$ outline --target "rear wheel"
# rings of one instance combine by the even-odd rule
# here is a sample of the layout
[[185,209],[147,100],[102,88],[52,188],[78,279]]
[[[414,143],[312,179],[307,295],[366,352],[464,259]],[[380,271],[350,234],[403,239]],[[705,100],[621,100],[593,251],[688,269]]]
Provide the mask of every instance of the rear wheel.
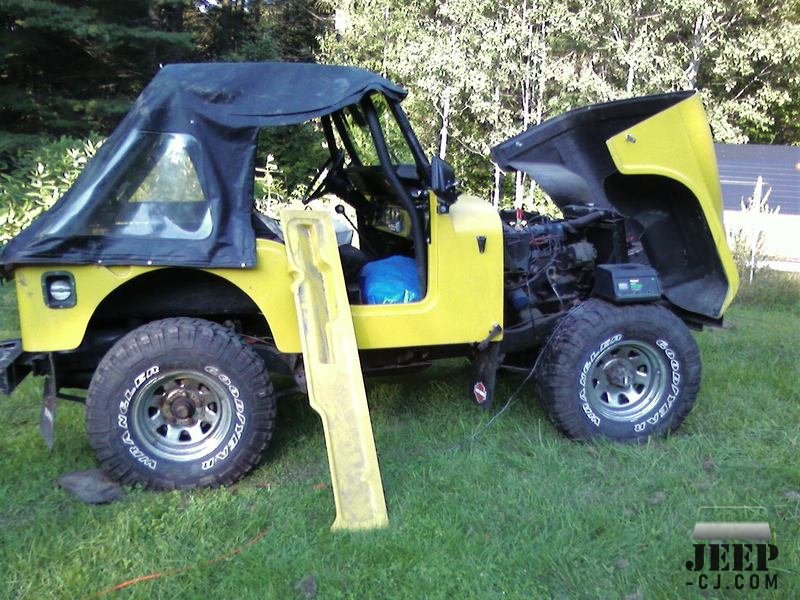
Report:
[[699,388],[701,372],[699,350],[690,332],[683,322],[664,307],[653,305],[616,306],[596,299],[590,299],[574,309],[561,320],[545,346],[537,375],[539,396],[552,421],[571,438],[585,439],[600,436],[618,440],[635,440],[664,434],[677,428],[692,408]]
[[263,361],[232,331],[214,323],[198,319],[178,318],[157,321],[136,329],[114,345],[98,366],[89,389],[86,421],[90,440],[104,469],[113,477],[125,483],[140,483],[155,490],[229,484],[239,479],[255,465],[271,437],[275,419],[275,399]]

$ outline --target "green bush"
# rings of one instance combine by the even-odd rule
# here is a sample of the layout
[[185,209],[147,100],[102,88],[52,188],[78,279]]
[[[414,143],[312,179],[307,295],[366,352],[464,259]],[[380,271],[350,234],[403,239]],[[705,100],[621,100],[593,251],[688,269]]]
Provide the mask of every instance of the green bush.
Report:
[[87,162],[96,152],[103,140],[96,135],[84,140],[63,136],[59,139],[43,144],[35,149],[22,152],[17,155],[9,172],[0,174],[0,243],[5,243],[29,225],[40,214],[52,206],[69,188],[78,176]]

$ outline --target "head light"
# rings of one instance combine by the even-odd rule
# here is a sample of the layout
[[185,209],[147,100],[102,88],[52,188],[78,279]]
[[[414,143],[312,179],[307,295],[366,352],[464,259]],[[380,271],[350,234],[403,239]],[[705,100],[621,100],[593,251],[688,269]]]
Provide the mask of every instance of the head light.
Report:
[[53,308],[69,308],[75,306],[76,302],[75,282],[73,277],[70,273],[60,272],[50,272],[43,275],[43,289],[45,302],[48,307]]
[[49,293],[52,298],[58,302],[62,302],[70,298],[73,292],[72,288],[68,281],[61,279],[56,279],[49,284]]

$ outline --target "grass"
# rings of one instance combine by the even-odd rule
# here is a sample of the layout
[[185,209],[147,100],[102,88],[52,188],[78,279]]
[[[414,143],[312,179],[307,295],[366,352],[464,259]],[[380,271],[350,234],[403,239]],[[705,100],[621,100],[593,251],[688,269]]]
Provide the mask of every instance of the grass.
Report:
[[[391,523],[387,530],[362,533],[330,533],[334,514],[321,424],[302,397],[282,400],[276,437],[262,466],[240,483],[227,489],[165,493],[129,490],[125,500],[101,507],[85,506],[54,485],[61,473],[96,467],[84,432],[82,405],[60,403],[55,451],[49,455],[37,435],[41,381],[29,378],[11,398],[0,398],[4,416],[0,429],[0,598],[91,598],[114,584],[153,573],[165,575],[110,594],[121,598],[311,598],[353,598],[686,598],[698,593],[683,565],[693,555],[690,534],[701,506],[765,506],[778,547],[779,598],[800,598],[800,427],[800,280],[782,280],[744,291],[729,313],[730,328],[697,335],[704,359],[704,383],[697,406],[677,435],[642,446],[574,443],[562,438],[549,424],[529,389],[475,441],[460,444],[490,417],[472,408],[464,394],[468,375],[459,363],[448,362],[414,378],[368,380],[367,387]],[[16,334],[14,299],[7,289],[0,297],[3,337]],[[501,381],[499,397],[508,397],[520,380],[509,376]],[[260,534],[264,536],[235,554],[209,564]],[[706,597],[742,596],[745,592],[719,590]]]

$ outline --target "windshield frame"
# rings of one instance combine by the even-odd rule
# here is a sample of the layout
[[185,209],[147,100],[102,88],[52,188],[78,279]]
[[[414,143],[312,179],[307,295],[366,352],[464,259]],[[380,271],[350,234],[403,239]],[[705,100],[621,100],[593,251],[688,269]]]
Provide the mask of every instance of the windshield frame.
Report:
[[[410,126],[408,120],[399,103],[382,94],[375,92],[364,97],[359,103],[345,107],[331,115],[333,124],[340,139],[351,160],[352,165],[358,167],[381,167],[381,154],[379,143],[385,146],[390,164],[395,168],[408,163],[416,168],[418,178],[425,187],[430,187],[430,165],[419,142]],[[396,160],[397,153],[390,147],[385,128],[380,120],[388,114],[403,137],[403,151],[409,153],[413,163]],[[367,152],[373,156],[367,158],[364,151],[356,142],[351,132],[352,127],[348,122],[349,118],[354,120],[357,127],[368,136],[370,146]],[[372,96],[380,96],[386,104],[389,110],[379,115],[377,108],[372,100]],[[379,142],[367,115],[371,110],[375,113],[381,141]]]

